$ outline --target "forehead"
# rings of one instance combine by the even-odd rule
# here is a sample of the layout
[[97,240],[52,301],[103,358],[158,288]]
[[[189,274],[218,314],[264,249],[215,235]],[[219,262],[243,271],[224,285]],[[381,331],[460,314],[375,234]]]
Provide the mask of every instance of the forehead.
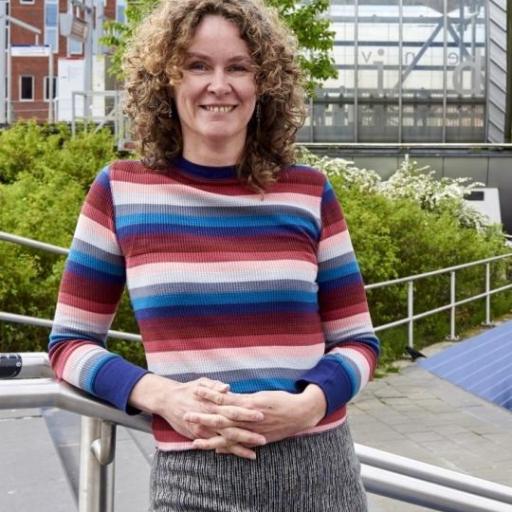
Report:
[[249,56],[250,54],[248,46],[245,40],[241,37],[239,29],[234,23],[219,15],[207,15],[201,20],[194,33],[187,48],[188,52],[207,52],[210,54],[243,54]]

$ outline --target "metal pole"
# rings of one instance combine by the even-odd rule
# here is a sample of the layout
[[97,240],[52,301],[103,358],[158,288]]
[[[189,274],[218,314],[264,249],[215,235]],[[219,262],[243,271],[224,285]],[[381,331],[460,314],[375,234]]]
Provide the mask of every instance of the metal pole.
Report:
[[398,142],[402,142],[403,136],[402,137],[403,123],[403,85],[402,81],[403,63],[402,61],[403,57],[403,0],[399,0],[399,45],[398,54],[399,52],[398,73],[399,77],[398,84]]
[[448,22],[448,15],[447,0],[443,0],[443,17],[444,21],[443,30],[443,87],[442,110],[442,142],[446,142],[447,126],[447,97],[448,79],[447,75],[448,71],[447,66],[447,44]]
[[455,332],[456,326],[455,321],[456,309],[455,305],[456,299],[456,274],[453,270],[450,274],[450,303],[452,306],[450,310],[450,333],[449,340],[456,340],[457,338]]
[[76,92],[72,92],[72,101],[71,105],[72,115],[71,125],[72,133],[72,137],[75,137],[76,133],[76,110],[75,105],[77,93]]
[[485,266],[486,271],[485,278],[485,282],[486,302],[486,316],[485,325],[490,326],[492,325],[491,320],[491,304],[490,283],[491,279],[490,278],[491,274],[490,273],[490,261]]
[[414,318],[413,320],[414,312],[414,283],[412,280],[408,282],[408,316],[409,320],[408,327],[408,346],[413,348],[414,344]]
[[93,4],[92,0],[85,0],[84,3],[85,19],[87,23],[87,36],[84,45],[84,95],[85,93],[84,102],[84,117],[87,121],[91,115],[92,101],[90,94],[93,88],[93,80],[92,82],[93,69]]
[[51,124],[53,121],[53,95],[54,90],[53,85],[53,54],[50,46],[49,53],[49,62],[48,67],[49,65],[48,82],[48,122]]
[[7,74],[6,89],[7,87],[6,96],[6,111],[7,124],[11,124],[12,120],[12,106],[11,102],[12,96],[12,73],[11,40],[11,24],[8,25],[7,32],[7,53],[6,57],[7,61]]
[[358,64],[359,58],[358,60],[359,43],[358,45],[359,33],[358,21],[359,13],[359,1],[355,0],[354,3],[355,12],[354,29],[354,111],[353,120],[354,124],[353,129],[353,138],[354,142],[357,142],[359,138],[358,129],[359,114],[358,109],[358,91],[359,87],[358,80],[358,76],[359,68]]
[[7,74],[6,59],[6,50],[7,18],[7,0],[0,0],[0,124],[5,124],[7,120],[6,111],[6,101],[7,97],[6,92],[6,78]]
[[112,472],[108,470],[108,465],[113,461],[115,450],[115,428],[112,424],[97,418],[91,418],[83,416],[81,422],[80,468],[79,487],[79,512],[111,512],[113,508],[113,494],[108,476],[113,477]]

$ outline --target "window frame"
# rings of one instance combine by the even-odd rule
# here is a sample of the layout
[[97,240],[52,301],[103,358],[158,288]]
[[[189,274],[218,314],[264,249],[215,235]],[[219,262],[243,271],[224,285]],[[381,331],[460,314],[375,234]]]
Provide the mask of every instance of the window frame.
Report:
[[[19,101],[22,102],[34,102],[35,100],[35,76],[33,75],[26,75],[22,74],[20,75],[19,76]],[[22,98],[22,94],[23,88],[22,89],[23,78],[30,78],[32,83],[32,97],[30,98]]]
[[51,102],[50,101],[55,101],[57,98],[57,89],[58,83],[57,76],[53,75],[54,87],[54,97],[50,100],[48,93],[49,79],[49,75],[45,75],[43,79],[43,100],[47,103]]
[[[50,46],[52,54],[59,54],[59,39],[60,35],[59,26],[59,0],[44,0],[43,14],[44,28],[43,39],[45,45]],[[46,10],[48,5],[54,5],[56,9],[56,25],[47,25],[46,20],[47,16],[47,12]],[[56,35],[55,42],[55,48],[52,48],[52,45],[48,42],[47,37],[47,30],[55,30]]]

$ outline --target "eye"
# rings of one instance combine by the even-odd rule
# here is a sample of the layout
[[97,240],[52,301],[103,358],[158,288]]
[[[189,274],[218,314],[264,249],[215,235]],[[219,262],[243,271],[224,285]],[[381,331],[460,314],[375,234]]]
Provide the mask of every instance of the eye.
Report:
[[243,64],[234,64],[230,66],[229,66],[228,70],[231,72],[240,73],[245,73],[250,72],[250,70],[248,66]]
[[201,61],[192,61],[186,66],[188,70],[197,71],[204,71],[208,68],[207,67],[206,63]]

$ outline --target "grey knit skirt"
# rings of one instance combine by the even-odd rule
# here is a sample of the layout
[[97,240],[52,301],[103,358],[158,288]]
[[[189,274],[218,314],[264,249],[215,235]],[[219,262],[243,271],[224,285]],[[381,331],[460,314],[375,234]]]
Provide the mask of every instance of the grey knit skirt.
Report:
[[211,451],[190,450],[181,452],[171,452],[157,451],[153,462],[151,478],[151,512],[367,512],[366,496],[360,476],[360,467],[354,449],[349,427],[346,422],[342,426],[323,433],[288,439],[257,448],[257,459],[253,461],[230,455],[219,455]]

